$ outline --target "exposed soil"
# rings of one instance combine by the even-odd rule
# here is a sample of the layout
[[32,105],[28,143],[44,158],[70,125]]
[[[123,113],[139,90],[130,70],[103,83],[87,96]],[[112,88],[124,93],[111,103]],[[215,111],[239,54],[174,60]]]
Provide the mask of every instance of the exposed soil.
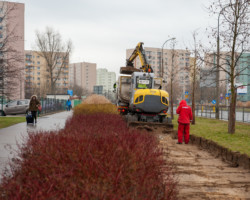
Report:
[[177,134],[173,133],[169,127],[159,127],[148,124],[145,126],[134,124],[130,127],[147,130],[156,134],[160,140],[160,144],[164,151],[166,156],[173,162],[176,168],[176,173],[179,184],[178,183],[179,199],[186,199],[190,200],[203,199],[229,200],[250,199],[250,169],[245,169],[237,164],[233,163],[234,160],[223,158],[224,154],[224,150],[216,154],[219,148],[215,150],[211,149],[214,145],[209,145],[207,141],[197,143],[197,138],[192,138],[192,142],[188,144],[176,144],[178,139],[172,136]]
[[160,143],[166,153],[166,156],[175,163],[176,167],[176,173],[178,177],[179,183],[179,199],[225,199],[229,200],[234,199],[250,199],[250,171],[241,167],[235,167],[230,163],[225,162],[220,159],[212,155],[208,152],[200,148],[195,145],[189,144],[177,144],[177,139],[172,139],[171,135],[167,134],[163,134],[161,129],[154,131],[159,135]]

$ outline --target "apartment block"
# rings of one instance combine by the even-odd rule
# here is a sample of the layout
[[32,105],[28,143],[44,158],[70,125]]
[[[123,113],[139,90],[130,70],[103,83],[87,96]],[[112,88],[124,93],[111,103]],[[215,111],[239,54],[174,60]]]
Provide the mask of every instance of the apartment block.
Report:
[[99,68],[101,69],[97,69],[97,80],[96,85],[103,86],[103,90],[104,92],[108,92],[109,90],[109,92],[113,91],[113,86],[116,81],[116,76],[115,72],[109,72],[107,69],[103,68]]
[[[174,75],[176,84],[178,84],[180,89],[184,92],[189,89],[190,83],[189,75],[190,57],[190,53],[188,50],[174,49],[176,50],[170,49],[165,49],[148,47],[144,47],[146,58],[148,62],[151,66],[154,72],[157,77],[163,77],[168,84],[170,81],[171,76],[169,75],[173,74]],[[134,62],[134,66],[139,69],[141,67],[141,63],[138,57],[137,57]],[[131,55],[133,53],[134,49],[127,49],[126,52],[126,58],[128,59]],[[163,63],[163,68],[162,66]]]
[[96,79],[97,75],[96,68],[96,63],[82,62],[78,63],[73,63],[69,65],[69,80],[71,85],[77,85],[83,87],[81,88],[87,89],[91,94],[93,91],[93,89],[96,84]]
[[[250,101],[250,86],[249,88],[250,80],[250,53],[244,53],[240,55],[241,54],[237,53],[235,55],[235,59],[238,59],[237,65],[235,68],[235,74],[239,74],[235,79],[235,83],[238,84],[248,85],[247,88],[247,94],[238,94],[238,100],[243,101]],[[219,75],[220,77],[220,86],[225,87],[225,91],[228,86],[230,79],[229,74],[225,72],[230,70],[230,66],[229,66],[231,54],[230,52],[221,52],[220,61],[220,66],[224,69],[220,69]],[[215,83],[217,61],[217,57],[215,53],[210,53],[205,55],[205,70],[209,72],[207,76],[209,76],[206,78],[212,80],[213,78]]]
[[[41,52],[31,51],[25,51],[25,90],[26,98],[28,98],[32,95],[34,94],[43,97],[50,93],[50,89],[51,81],[49,73],[49,69],[46,61],[44,57],[41,56]],[[69,65],[68,67],[69,60],[64,61],[65,65],[62,65],[62,59],[64,55],[63,51],[57,59],[57,66],[55,66],[53,74],[58,74],[60,67],[61,69],[58,79],[57,79],[55,87],[56,87],[56,93],[62,93],[66,94],[67,90],[69,86]]]
[[1,62],[0,65],[1,69],[0,74],[0,93],[5,95],[10,99],[24,99],[24,84],[25,80],[24,65],[24,13],[25,7],[23,3],[16,3],[4,1],[0,1],[0,58]]

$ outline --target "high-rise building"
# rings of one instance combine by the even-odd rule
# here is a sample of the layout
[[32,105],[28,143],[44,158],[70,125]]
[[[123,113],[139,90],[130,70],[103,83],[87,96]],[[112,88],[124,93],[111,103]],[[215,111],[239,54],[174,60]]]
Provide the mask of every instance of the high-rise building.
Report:
[[236,82],[240,83],[246,86],[247,88],[247,92],[248,93],[239,95],[239,100],[244,101],[250,101],[250,53],[244,53],[240,56],[239,61],[239,65],[237,70],[241,72],[241,75],[236,78]]
[[[168,84],[170,81],[172,71],[175,77],[175,82],[178,82],[179,86],[179,87],[183,92],[187,90],[189,90],[188,89],[190,85],[189,72],[190,60],[189,62],[190,57],[190,53],[188,50],[174,49],[176,50],[170,49],[164,49],[158,48],[144,47],[146,58],[148,62],[151,66],[155,74],[155,76],[160,77],[164,76],[163,77]],[[134,62],[134,66],[139,69],[141,67],[141,63],[139,59],[139,57],[137,57]],[[127,49],[126,52],[126,58],[128,59],[131,55],[133,53],[134,49]],[[163,68],[162,65],[162,60],[163,62]]]
[[109,92],[113,91],[113,86],[116,81],[116,76],[115,72],[109,72],[107,69],[103,68],[99,68],[101,69],[97,69],[97,80],[96,85],[100,85],[103,86],[103,92]]
[[87,89],[91,94],[93,91],[93,89],[96,84],[96,64],[94,63],[83,62],[79,63],[73,63],[69,65],[69,77],[70,83],[72,86],[75,85],[81,86],[83,89]]
[[24,70],[24,3],[14,3],[5,1],[1,1],[0,4],[0,60],[1,60],[0,64],[1,68],[0,75],[0,94],[6,96],[10,99],[24,99],[24,83],[25,79]]
[[[246,85],[247,87],[247,93],[245,94],[238,94],[237,98],[241,101],[250,101],[250,88],[248,84],[250,84],[250,53],[241,53],[243,54],[236,53],[235,55],[235,59],[238,59],[237,64],[235,68],[235,84],[241,85]],[[229,74],[226,72],[230,72],[230,68],[229,64],[230,64],[231,53],[229,52],[221,52],[220,55],[220,66],[221,66],[219,74],[219,80],[220,87],[224,87],[226,91],[231,80],[230,79]],[[207,73],[207,74],[206,80],[207,79],[213,80],[215,84],[216,82],[216,73],[217,57],[215,53],[207,53],[205,56],[205,70],[210,73]]]
[[[49,69],[46,60],[42,57],[40,52],[32,51],[25,51],[25,74],[26,78],[25,83],[25,90],[26,98],[28,98],[32,95],[35,94],[42,97],[45,97],[50,91],[51,79],[50,81]],[[64,54],[65,53],[61,53],[62,55],[57,61],[57,66],[55,67],[54,74],[58,74],[59,68],[61,68],[61,70],[55,85],[56,89],[56,93],[66,93],[69,86],[69,68],[68,66],[69,60],[64,61],[65,65],[62,65],[62,58]]]

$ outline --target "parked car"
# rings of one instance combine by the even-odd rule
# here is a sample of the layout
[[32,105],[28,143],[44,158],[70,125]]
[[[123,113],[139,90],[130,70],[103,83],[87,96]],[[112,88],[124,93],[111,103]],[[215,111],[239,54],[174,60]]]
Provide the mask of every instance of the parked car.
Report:
[[[3,113],[4,115],[15,114],[23,114],[27,113],[29,108],[29,104],[30,100],[26,99],[22,99],[20,100],[14,100],[9,102],[3,106]],[[0,108],[0,110],[1,112],[2,110],[1,110],[2,108]]]

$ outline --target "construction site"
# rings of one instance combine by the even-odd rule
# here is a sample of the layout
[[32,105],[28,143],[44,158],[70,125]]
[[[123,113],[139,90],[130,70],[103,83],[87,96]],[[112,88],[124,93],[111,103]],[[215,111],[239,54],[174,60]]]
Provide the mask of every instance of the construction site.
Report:
[[[125,67],[120,68],[121,75],[114,87],[117,101],[115,105],[103,96],[97,95],[90,95],[80,104],[74,107],[73,112],[64,112],[40,117],[38,125],[27,125],[24,131],[25,123],[8,128],[0,130],[1,141],[5,144],[11,143],[8,132],[16,138],[20,138],[23,133],[25,134],[12,151],[3,152],[1,156],[11,158],[8,162],[1,163],[1,170],[0,199],[118,199],[133,199],[137,200],[150,199],[189,199],[227,199],[250,199],[250,177],[249,134],[250,128],[248,124],[238,124],[237,133],[241,139],[227,137],[225,141],[220,139],[226,135],[220,131],[226,126],[226,122],[212,119],[197,119],[196,125],[188,126],[192,120],[191,108],[186,104],[178,106],[176,112],[179,116],[178,121],[171,118],[169,108],[169,93],[164,90],[164,80],[160,77],[155,77],[153,70],[146,60],[143,48],[143,43],[138,43],[128,60]],[[183,125],[184,129],[180,135],[181,114],[185,111],[189,122]],[[133,66],[133,61],[138,55],[142,64],[142,68],[138,69]],[[60,124],[53,123],[54,119],[60,119]],[[209,133],[217,131],[214,138]],[[50,121],[52,126],[46,129]],[[186,127],[190,128],[190,135]]]

